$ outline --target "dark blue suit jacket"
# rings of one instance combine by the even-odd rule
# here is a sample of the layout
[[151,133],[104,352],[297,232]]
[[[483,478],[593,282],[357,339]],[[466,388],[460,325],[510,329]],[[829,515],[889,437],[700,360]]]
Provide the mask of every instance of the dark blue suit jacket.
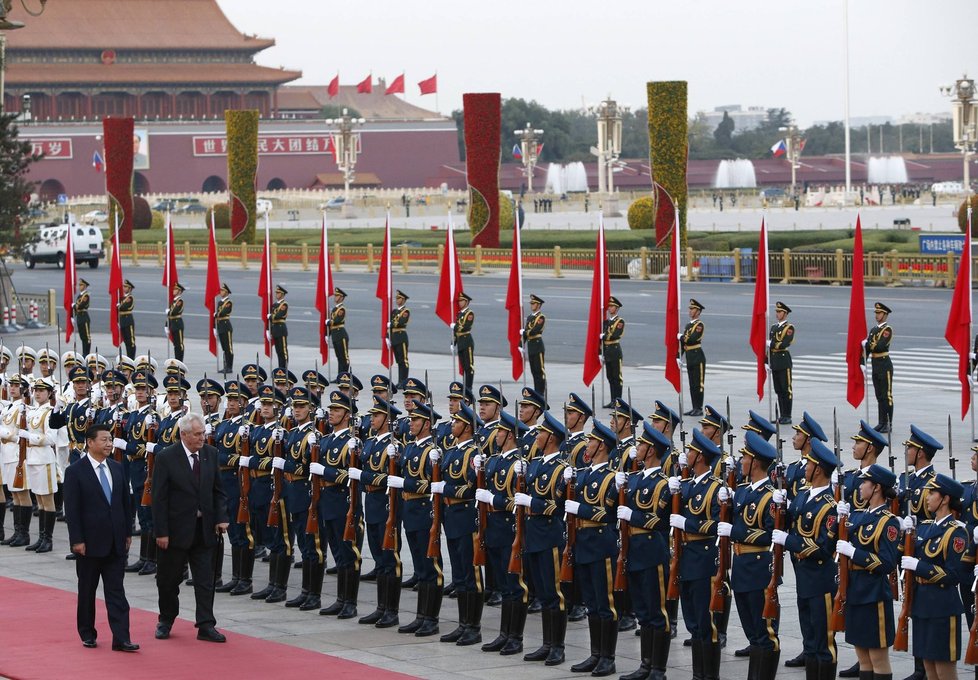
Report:
[[70,545],[85,543],[86,557],[105,557],[111,554],[124,555],[126,551],[126,540],[131,534],[129,518],[130,495],[122,466],[111,458],[106,460],[112,483],[112,500],[111,505],[106,499],[99,480],[87,456],[72,464],[65,470],[64,489],[64,502]]

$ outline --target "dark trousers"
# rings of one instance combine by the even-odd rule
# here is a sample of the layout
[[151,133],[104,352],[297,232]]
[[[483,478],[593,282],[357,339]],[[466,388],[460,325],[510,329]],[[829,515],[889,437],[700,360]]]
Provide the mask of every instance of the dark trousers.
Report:
[[443,585],[443,579],[441,559],[434,560],[426,556],[429,534],[429,530],[419,530],[417,531],[406,531],[406,541],[413,558],[416,569],[415,573],[420,583],[434,583],[439,586]]
[[398,379],[397,386],[401,388],[405,385],[409,375],[408,340],[404,340],[392,344],[392,350],[398,369]]
[[711,592],[711,578],[681,581],[680,601],[684,623],[693,640],[718,642],[718,634],[709,607]]
[[687,363],[687,371],[689,383],[692,409],[702,409],[704,399],[706,362],[698,361],[691,361]]
[[546,397],[547,393],[547,385],[545,367],[545,354],[542,352],[529,354],[529,364],[531,373],[533,380],[534,389],[540,394]]
[[555,547],[551,549],[538,552],[524,553],[524,563],[529,574],[534,594],[545,610],[565,610],[565,603],[559,580],[561,553],[559,548]]
[[889,356],[872,360],[872,380],[877,402],[879,425],[886,425],[892,422],[893,412],[892,384],[893,376],[893,367]]
[[184,358],[184,326],[182,321],[171,321],[169,327],[169,335],[173,346],[174,358],[182,362]]
[[278,367],[283,368],[287,368],[288,364],[288,349],[287,336],[283,336],[279,337],[273,337],[273,343],[278,362]]
[[78,328],[78,336],[82,344],[82,355],[87,356],[91,351],[91,341],[90,320],[87,313],[83,319],[77,318]]
[[606,375],[610,386],[610,402],[614,402],[614,400],[621,397],[623,384],[622,365],[623,357],[620,346],[613,346],[605,349],[604,354]]
[[80,638],[84,640],[97,638],[97,632],[95,627],[96,595],[100,578],[103,584],[103,592],[111,631],[114,643],[130,642],[129,621],[129,607],[124,588],[124,570],[126,563],[125,555],[111,554],[105,557],[93,557],[77,556],[75,562],[78,581],[77,628]]
[[792,391],[792,368],[788,368],[780,370],[772,370],[772,376],[774,389],[778,399],[779,412],[782,417],[790,417],[792,413],[793,392]]
[[836,661],[835,633],[829,630],[828,613],[832,608],[833,593],[826,593],[818,596],[797,599],[799,619],[803,642],[803,652],[808,656],[813,656],[821,662],[831,663]]
[[742,592],[735,592],[734,596],[740,621],[745,634],[752,647],[768,650],[774,650],[779,649],[778,630],[779,619],[767,620],[762,617],[765,598],[765,589]]
[[333,345],[334,353],[337,360],[337,371],[340,373],[345,372],[350,370],[349,348],[348,344],[349,340],[348,335],[345,330],[335,330],[330,335],[330,339]]
[[121,336],[126,348],[126,355],[131,359],[135,359],[136,353],[136,341],[134,327],[134,322],[131,321],[128,323],[120,321]]
[[457,346],[458,350],[458,356],[464,384],[467,389],[471,390],[474,382],[474,344],[471,342],[459,342]]
[[226,331],[218,331],[218,337],[223,353],[225,368],[233,368],[234,361],[232,332],[230,329]]
[[204,544],[203,531],[200,518],[198,518],[193,542],[188,549],[177,548],[171,545],[168,549],[159,551],[158,558],[157,584],[159,601],[159,621],[171,625],[179,614],[179,588],[182,581],[184,565],[189,563],[192,578],[196,604],[196,627],[214,626],[216,622],[213,612],[214,588],[214,574],[213,547]]
[[612,590],[612,576],[613,562],[611,558],[583,564],[577,564],[575,570],[581,586],[583,600],[591,616],[595,616],[607,620],[618,620],[620,613],[614,608],[614,598]]
[[477,534],[473,533],[459,538],[447,538],[447,543],[452,573],[452,583],[455,584],[458,592],[482,592],[481,569],[474,565],[474,544]]
[[360,554],[357,546],[351,542],[343,540],[343,535],[345,527],[345,517],[333,520],[320,520],[320,530],[321,542],[328,546],[338,568],[353,568],[359,570],[360,564]]
[[666,611],[666,601],[665,594],[668,587],[669,575],[669,563],[664,564],[628,573],[628,591],[631,596],[632,606],[639,623],[642,627],[651,627],[655,629],[668,631],[670,626],[669,617]]

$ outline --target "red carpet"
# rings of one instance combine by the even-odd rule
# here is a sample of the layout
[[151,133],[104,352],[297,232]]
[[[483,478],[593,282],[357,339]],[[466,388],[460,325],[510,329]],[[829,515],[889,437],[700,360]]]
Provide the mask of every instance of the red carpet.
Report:
[[319,653],[223,630],[229,640],[224,645],[197,641],[193,623],[178,619],[170,640],[158,641],[152,637],[158,615],[145,610],[131,609],[130,622],[134,640],[141,645],[140,651],[130,654],[111,651],[111,638],[103,602],[99,599],[96,620],[99,645],[95,650],[82,647],[75,625],[76,597],[74,593],[12,579],[0,577],[0,620],[4,642],[0,658],[0,675],[15,680],[90,677],[116,678],[137,677],[141,679],[194,677],[241,678],[279,675],[286,666],[291,677],[319,677],[324,674],[331,679],[370,679],[394,680],[412,677]]

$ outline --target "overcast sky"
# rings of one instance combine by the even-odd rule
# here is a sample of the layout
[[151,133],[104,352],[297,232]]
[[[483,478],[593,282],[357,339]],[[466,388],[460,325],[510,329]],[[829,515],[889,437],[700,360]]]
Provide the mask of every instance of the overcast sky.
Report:
[[[370,72],[389,81],[404,70],[408,86],[406,100],[434,110],[435,96],[419,97],[416,82],[438,72],[438,109],[445,114],[461,106],[461,93],[497,91],[506,97],[533,99],[550,108],[576,108],[609,95],[634,107],[645,106],[645,83],[650,80],[688,80],[691,112],[732,104],[786,107],[803,126],[820,119],[843,119],[843,0],[743,0],[628,0],[621,2],[574,0],[496,0],[484,3],[489,15],[476,17],[475,3],[444,0],[331,2],[318,0],[218,0],[239,31],[275,38],[278,44],[257,57],[260,64],[303,70],[302,83],[325,84],[338,72],[343,84],[355,84]],[[978,78],[978,50],[975,46],[978,6],[977,0],[849,0],[849,19],[851,116],[949,111],[949,104],[937,88],[967,72]]]

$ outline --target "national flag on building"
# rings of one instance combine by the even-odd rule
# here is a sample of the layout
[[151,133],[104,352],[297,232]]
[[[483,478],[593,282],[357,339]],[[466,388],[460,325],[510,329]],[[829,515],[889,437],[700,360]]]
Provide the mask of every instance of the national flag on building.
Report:
[[396,93],[405,94],[405,77],[403,73],[396,77],[385,90],[385,95],[398,94]]
[[429,78],[421,81],[418,84],[421,95],[437,94],[437,74],[436,74]]
[[327,92],[330,98],[333,98],[338,95],[340,87],[339,78],[338,72],[330,82],[327,88]]
[[787,152],[787,147],[784,139],[782,139],[772,146],[770,150],[774,157],[776,158],[786,154]]
[[372,74],[369,75],[357,84],[357,93],[372,94]]

